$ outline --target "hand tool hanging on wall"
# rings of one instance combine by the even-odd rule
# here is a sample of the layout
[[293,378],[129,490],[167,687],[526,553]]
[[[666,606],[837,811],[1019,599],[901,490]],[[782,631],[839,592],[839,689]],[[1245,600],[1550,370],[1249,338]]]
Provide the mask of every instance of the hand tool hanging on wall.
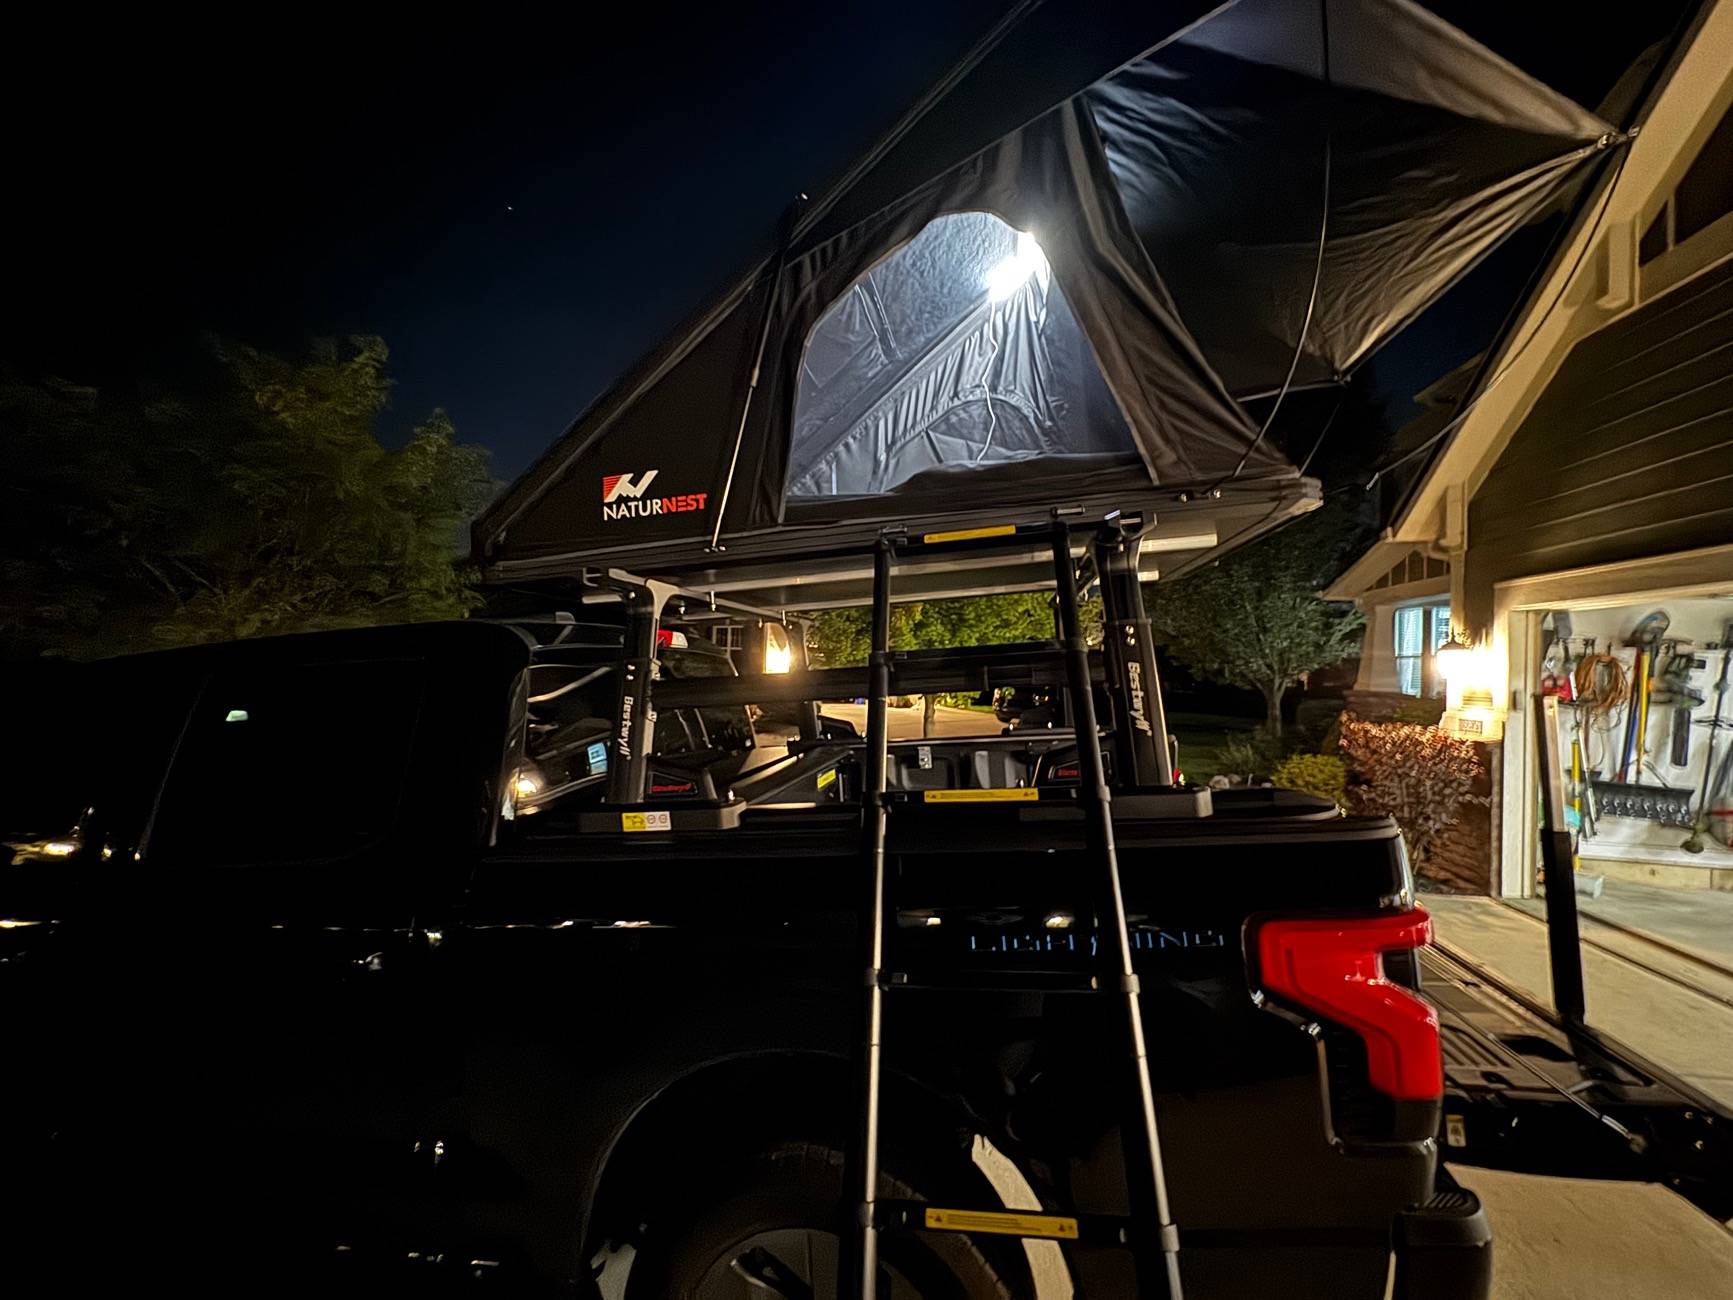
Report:
[[1664,611],[1657,610],[1643,617],[1634,628],[1626,643],[1636,649],[1633,680],[1619,780],[1641,783],[1646,750],[1646,732],[1649,702],[1656,648],[1670,625],[1670,616]]
[[1694,655],[1684,648],[1692,643],[1684,639],[1668,639],[1662,643],[1667,655],[1664,668],[1656,675],[1656,686],[1652,697],[1655,703],[1667,703],[1673,705],[1669,738],[1669,762],[1676,767],[1688,767],[1690,763],[1690,747],[1693,711],[1706,702],[1706,695],[1692,684],[1691,676],[1708,668],[1707,659]]
[[1641,765],[1642,733],[1645,719],[1649,684],[1649,652],[1646,646],[1638,646],[1632,672],[1631,692],[1627,706],[1625,731],[1618,774],[1619,782],[1631,782],[1635,768],[1635,779],[1641,783]]
[[[1723,712],[1729,681],[1729,660],[1733,658],[1733,620],[1725,625],[1719,648],[1721,661],[1715,688],[1715,706],[1713,714],[1707,725],[1709,731],[1703,770],[1703,782],[1698,804],[1697,816],[1692,823],[1691,833],[1681,847],[1691,852],[1702,852],[1706,846],[1702,835],[1708,824],[1708,807],[1716,789],[1714,758],[1718,733],[1724,728]],[[1724,780],[1727,764],[1724,760],[1722,776]],[[1729,758],[1733,758],[1733,750],[1729,750]]]
[[[1576,708],[1584,752],[1585,772],[1592,778],[1598,775],[1609,775],[1616,758],[1610,751],[1611,735],[1616,725],[1614,719],[1629,698],[1629,679],[1623,665],[1614,654],[1597,652],[1597,640],[1588,637],[1573,674],[1573,698]],[[1599,736],[1598,755],[1593,741]]]
[[1733,848],[1733,798],[1728,789],[1733,780],[1733,746],[1730,746],[1720,762],[1719,770],[1707,788],[1706,824],[1710,836],[1725,847]]
[[1554,695],[1568,702],[1573,699],[1572,659],[1570,645],[1572,638],[1572,624],[1568,611],[1554,611],[1546,617],[1551,629],[1550,638],[1542,654],[1541,691],[1543,695]]
[[1621,761],[1614,780],[1591,781],[1591,789],[1598,814],[1684,826],[1691,825],[1691,790],[1659,783],[1645,784],[1642,771],[1647,759],[1647,725],[1657,652],[1671,620],[1666,611],[1654,611],[1640,620],[1625,643],[1635,650]]
[[1577,819],[1577,830],[1579,837],[1593,838],[1595,831],[1595,819],[1584,759],[1584,748],[1581,736],[1580,714],[1576,733],[1571,742],[1571,807],[1575,810]]

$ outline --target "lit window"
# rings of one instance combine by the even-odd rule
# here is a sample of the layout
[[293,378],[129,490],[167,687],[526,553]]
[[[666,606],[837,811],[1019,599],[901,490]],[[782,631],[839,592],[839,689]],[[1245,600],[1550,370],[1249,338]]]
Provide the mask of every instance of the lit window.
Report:
[[1439,693],[1433,655],[1450,638],[1451,626],[1449,605],[1400,607],[1394,613],[1394,651],[1398,689],[1407,696]]

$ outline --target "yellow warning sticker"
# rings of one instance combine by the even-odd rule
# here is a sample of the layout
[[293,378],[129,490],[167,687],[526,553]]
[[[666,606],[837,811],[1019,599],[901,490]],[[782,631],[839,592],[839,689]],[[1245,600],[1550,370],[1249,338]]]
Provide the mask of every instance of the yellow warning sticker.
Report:
[[667,831],[671,829],[671,817],[668,811],[651,811],[647,812],[626,812],[621,814],[621,825],[624,832]]
[[1001,525],[932,533],[922,535],[922,542],[926,544],[971,540],[993,537],[1013,535],[1016,530],[1015,525]]
[[924,1213],[925,1227],[936,1230],[1075,1240],[1079,1235],[1077,1218],[1025,1213],[927,1208]]
[[819,774],[816,784],[818,789],[822,790],[833,784],[837,778],[837,773],[835,769],[829,769]]
[[1022,802],[1039,801],[1039,791],[1032,787],[987,789],[931,790],[924,791],[924,801],[930,803]]

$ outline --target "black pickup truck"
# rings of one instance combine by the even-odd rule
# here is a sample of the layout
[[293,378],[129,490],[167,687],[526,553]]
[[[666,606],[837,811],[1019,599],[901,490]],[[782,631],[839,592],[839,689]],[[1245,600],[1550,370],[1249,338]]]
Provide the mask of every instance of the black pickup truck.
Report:
[[[698,680],[732,675],[728,659],[670,618],[657,634],[658,741],[642,811],[595,822],[624,731],[586,720],[585,696],[622,671],[621,629],[561,617],[318,634],[150,654],[7,679],[7,746],[22,777],[6,784],[0,895],[0,1003],[5,1009],[0,1247],[13,1297],[159,1278],[183,1294],[246,1293],[288,1284],[605,1297],[833,1295],[852,1130],[861,828],[859,740],[831,721],[759,754],[744,706],[683,704]],[[1115,828],[1187,1295],[1386,1296],[1480,1296],[1490,1268],[1484,1217],[1439,1168],[1440,1040],[1411,953],[1429,937],[1395,828],[1289,794],[1218,794],[1209,817],[1116,812]],[[988,1216],[980,1232],[886,1234],[877,1285],[889,1297],[1133,1295],[1127,1256],[1062,1216],[1127,1214],[1117,1052],[1099,991],[1082,813],[1063,797],[1076,740],[1062,727],[1027,735],[890,743],[888,788],[962,793],[898,806],[887,845],[895,881],[879,1193],[894,1200],[1024,1212],[1029,1240]]]

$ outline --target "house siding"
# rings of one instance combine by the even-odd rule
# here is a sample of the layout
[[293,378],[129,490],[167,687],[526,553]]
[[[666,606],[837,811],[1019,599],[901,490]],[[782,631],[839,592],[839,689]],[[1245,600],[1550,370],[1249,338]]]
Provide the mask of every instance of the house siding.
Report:
[[1493,615],[1493,586],[1508,579],[1709,546],[1733,537],[1733,262],[1732,258],[1585,338],[1576,346],[1509,443],[1470,503],[1465,570],[1466,623],[1475,630],[1487,627]]

